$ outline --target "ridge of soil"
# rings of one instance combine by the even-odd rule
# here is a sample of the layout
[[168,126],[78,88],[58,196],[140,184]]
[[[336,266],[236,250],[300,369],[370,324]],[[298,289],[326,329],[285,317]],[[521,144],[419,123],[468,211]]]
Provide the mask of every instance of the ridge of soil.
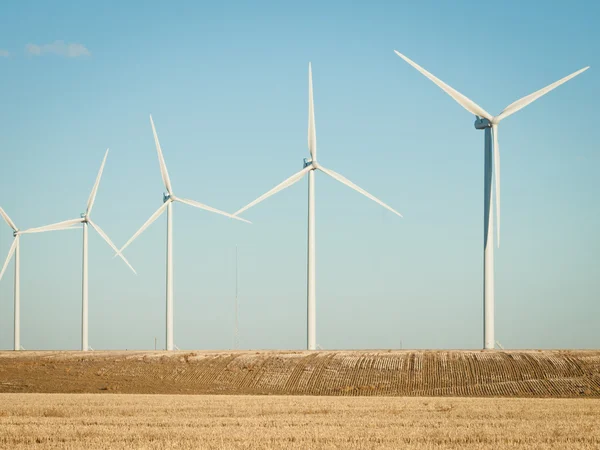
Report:
[[225,394],[363,396],[484,397],[568,398],[600,397],[600,350],[530,350],[508,351],[424,350],[394,350],[344,351],[189,351],[166,352],[146,351],[105,351],[87,352],[65,351],[0,351],[0,393],[107,393],[164,394]]

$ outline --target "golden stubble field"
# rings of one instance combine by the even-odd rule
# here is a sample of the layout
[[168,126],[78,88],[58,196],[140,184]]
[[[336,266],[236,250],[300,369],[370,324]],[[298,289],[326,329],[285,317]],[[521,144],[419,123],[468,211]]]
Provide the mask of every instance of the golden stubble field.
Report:
[[558,448],[563,449],[600,449],[600,399],[547,399],[359,397],[259,396],[77,394],[1,394],[0,399],[0,449],[44,448],[77,449],[135,448],[222,449],[359,449],[364,448],[393,449],[403,448],[424,449],[434,448],[461,449],[503,448],[514,449]]

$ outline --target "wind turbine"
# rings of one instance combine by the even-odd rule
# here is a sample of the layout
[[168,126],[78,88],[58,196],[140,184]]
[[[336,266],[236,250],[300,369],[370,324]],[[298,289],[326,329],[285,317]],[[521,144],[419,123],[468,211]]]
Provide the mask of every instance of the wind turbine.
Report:
[[166,342],[167,350],[171,352],[174,348],[173,335],[173,268],[172,245],[172,223],[173,217],[172,206],[173,202],[180,202],[198,208],[226,216],[243,222],[252,223],[247,220],[217,209],[211,207],[193,200],[181,198],[174,195],[163,155],[152,117],[150,114],[150,119],[157,151],[162,179],[167,193],[163,193],[163,204],[156,211],[128,241],[118,252],[122,252],[149,226],[167,209],[167,241],[166,274]]
[[87,202],[87,207],[85,213],[82,213],[80,218],[72,219],[28,230],[28,232],[42,232],[55,230],[58,227],[69,227],[81,223],[83,226],[83,249],[82,272],[82,341],[81,348],[83,352],[89,350],[88,339],[88,223],[122,259],[135,274],[136,272],[124,256],[120,252],[106,234],[90,217],[99,185],[109,150],[107,149],[105,154],[94,185]]
[[[0,280],[1,280],[14,253],[15,260],[14,285],[14,350],[21,350],[20,337],[20,236],[23,234],[33,233],[38,232],[34,229],[20,231],[5,211],[0,206],[0,214],[8,225],[13,229],[13,242],[9,250],[7,257],[0,273]],[[48,230],[53,231],[78,228],[71,225],[61,225]]]
[[500,156],[498,138],[498,125],[503,120],[589,68],[585,67],[551,84],[508,105],[499,115],[493,116],[474,102],[445,83],[404,55],[395,50],[395,53],[433,82],[463,107],[476,116],[475,128],[479,130],[485,130],[484,149],[484,303],[484,349],[493,349],[495,344],[494,331],[494,269],[493,237],[492,177],[495,181],[496,230],[499,248],[500,224]]
[[309,62],[309,87],[308,122],[308,148],[312,160],[304,159],[304,168],[252,202],[237,211],[234,215],[238,215],[276,193],[300,181],[307,173],[309,177],[308,190],[308,253],[307,276],[307,350],[316,350],[316,296],[315,261],[315,171],[319,170],[345,185],[360,193],[401,217],[402,215],[386,204],[338,173],[324,167],[317,162],[317,150],[313,95],[312,76],[311,64]]

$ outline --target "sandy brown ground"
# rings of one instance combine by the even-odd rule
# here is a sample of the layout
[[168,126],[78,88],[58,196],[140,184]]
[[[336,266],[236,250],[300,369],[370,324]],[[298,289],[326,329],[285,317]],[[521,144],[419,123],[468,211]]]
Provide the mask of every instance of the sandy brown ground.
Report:
[[541,448],[580,449],[596,449],[600,447],[600,399],[409,398],[385,397],[229,396],[51,394],[0,394],[0,449],[42,448],[79,449],[143,448],[220,449],[396,449],[401,448],[424,449],[537,449]]
[[172,352],[0,352],[0,393],[77,393],[236,394],[363,396],[547,397],[562,398],[600,397],[600,351],[407,351],[308,351]]

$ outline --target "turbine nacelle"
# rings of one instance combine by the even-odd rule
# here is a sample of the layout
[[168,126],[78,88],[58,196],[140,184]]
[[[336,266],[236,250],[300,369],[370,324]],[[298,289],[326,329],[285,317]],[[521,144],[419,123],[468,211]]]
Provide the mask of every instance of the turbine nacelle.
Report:
[[309,160],[308,158],[304,158],[304,162],[303,169],[304,169],[308,167],[312,168],[309,170],[315,170],[319,169],[320,166],[317,161]]
[[479,130],[482,130],[487,128],[491,128],[493,122],[485,118],[480,118],[478,117],[474,123],[475,128]]

